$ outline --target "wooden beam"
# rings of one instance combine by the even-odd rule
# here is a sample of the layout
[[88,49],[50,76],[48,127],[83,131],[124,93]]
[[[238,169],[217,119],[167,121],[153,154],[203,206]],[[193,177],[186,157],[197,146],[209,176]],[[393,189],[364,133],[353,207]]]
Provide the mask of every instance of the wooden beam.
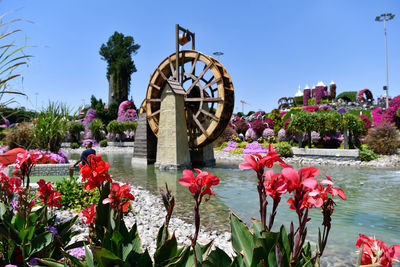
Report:
[[198,102],[202,101],[203,102],[218,102],[223,101],[223,98],[219,98],[219,97],[217,98],[186,98],[185,101],[190,102]]
[[192,61],[192,65],[190,73],[193,74],[194,70],[195,70],[195,66],[200,55],[200,53],[197,53],[197,54],[193,62]]
[[161,99],[146,99],[146,102],[161,102]]
[[150,118],[160,113],[160,110],[158,110],[154,112],[149,116],[146,117],[149,118]]
[[175,70],[173,66],[173,64],[171,60],[170,56],[168,57],[169,65],[171,70],[172,78],[175,78],[176,80],[176,75]]
[[207,139],[209,136],[207,132],[203,127],[199,121],[193,113],[193,118],[197,125],[204,135],[206,135]]
[[203,109],[199,110],[204,114],[212,118],[213,120],[218,121],[219,121],[219,118]]
[[203,87],[200,88],[203,89],[207,88],[220,81],[222,79],[220,78],[218,79],[216,79],[211,82],[210,82]]
[[149,85],[154,88],[158,90],[159,92],[161,88],[158,86],[152,83],[149,84]]
[[157,69],[158,73],[161,75],[164,80],[167,80],[167,78],[163,72],[158,68]]
[[202,72],[196,79],[192,84],[188,90],[187,90],[186,94],[187,96],[190,92],[199,81],[204,75],[207,70],[212,66],[212,62],[210,62],[203,70]]

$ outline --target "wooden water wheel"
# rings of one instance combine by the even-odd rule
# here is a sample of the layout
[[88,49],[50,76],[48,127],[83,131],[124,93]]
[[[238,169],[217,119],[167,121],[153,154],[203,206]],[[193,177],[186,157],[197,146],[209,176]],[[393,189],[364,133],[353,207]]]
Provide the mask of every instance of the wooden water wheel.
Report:
[[[185,99],[185,105],[188,131],[189,143],[192,148],[201,147],[211,143],[222,133],[228,124],[233,112],[234,104],[234,91],[231,79],[227,71],[223,65],[215,59],[211,57],[194,50],[180,51],[179,57],[180,75],[181,86],[186,90]],[[149,124],[156,136],[158,136],[158,132],[161,98],[161,92],[164,87],[165,81],[169,79],[176,79],[175,63],[176,55],[175,53],[167,57],[155,70],[150,79],[146,95],[145,106],[141,109],[146,113]]]

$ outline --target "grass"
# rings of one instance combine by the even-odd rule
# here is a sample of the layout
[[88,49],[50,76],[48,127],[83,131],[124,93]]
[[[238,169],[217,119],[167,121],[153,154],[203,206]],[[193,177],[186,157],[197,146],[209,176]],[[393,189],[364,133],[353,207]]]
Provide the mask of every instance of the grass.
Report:
[[44,179],[46,182],[50,182],[49,181],[53,184],[54,184],[63,180],[63,178],[65,178],[68,176],[31,176],[30,179],[30,183],[37,183],[40,179]]

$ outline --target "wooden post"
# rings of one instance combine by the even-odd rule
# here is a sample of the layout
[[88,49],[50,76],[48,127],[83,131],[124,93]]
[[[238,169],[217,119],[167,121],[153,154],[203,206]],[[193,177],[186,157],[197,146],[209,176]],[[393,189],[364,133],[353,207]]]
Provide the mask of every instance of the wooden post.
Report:
[[349,145],[348,134],[348,130],[346,126],[344,129],[343,135],[344,137],[344,149],[349,149]]

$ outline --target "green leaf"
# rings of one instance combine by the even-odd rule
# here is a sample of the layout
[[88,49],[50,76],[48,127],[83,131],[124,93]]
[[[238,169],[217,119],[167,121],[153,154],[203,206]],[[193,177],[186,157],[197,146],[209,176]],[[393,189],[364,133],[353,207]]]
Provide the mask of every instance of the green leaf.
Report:
[[86,245],[84,246],[85,250],[85,260],[88,266],[89,267],[94,267],[94,261],[92,253],[90,251]]
[[253,218],[251,218],[252,223],[251,228],[252,232],[254,233],[255,237],[260,238],[262,233],[262,226],[261,221],[257,220]]
[[279,247],[282,253],[282,256],[287,260],[283,262],[290,262],[291,252],[292,254],[288,236],[284,226],[282,225],[280,230],[279,241]]
[[216,248],[216,249],[212,251],[211,252],[208,256],[204,262],[202,266],[205,267],[216,267],[214,266],[223,267],[227,267],[231,266],[231,260],[229,256],[222,250],[217,247]]
[[[51,232],[47,232],[47,231],[38,235],[34,238],[33,238],[31,242],[31,246],[32,246],[30,254],[32,254],[41,250],[49,245],[53,240],[53,235]],[[30,255],[25,255],[28,256]]]
[[94,255],[99,266],[127,266],[121,259],[112,252],[104,248],[94,247],[93,249]]
[[[132,227],[129,233],[129,237],[128,242],[132,244],[133,248],[134,251],[138,253],[143,253],[142,247],[141,246],[141,242],[137,228],[136,222]],[[125,241],[124,242],[125,244]]]
[[115,231],[112,236],[111,240],[114,242],[116,246],[119,246],[120,241],[124,240],[123,239],[123,236],[117,231]]
[[64,250],[70,250],[75,248],[79,248],[84,246],[89,242],[85,241],[78,241],[74,243],[65,247]]
[[3,215],[5,214],[7,210],[7,206],[2,202],[0,202],[0,218],[3,219]]
[[104,240],[104,228],[109,230],[110,222],[110,215],[111,209],[109,204],[103,204],[103,200],[107,198],[110,192],[110,182],[108,181],[103,188],[102,192],[101,193],[99,201],[97,205],[96,210],[95,228],[97,236],[100,240]]
[[167,262],[168,263],[169,263],[169,259],[171,259],[179,255],[176,253],[178,252],[177,247],[177,241],[174,233],[162,246],[157,249],[154,255],[155,266],[165,266]]
[[253,253],[253,249],[255,248],[255,242],[254,237],[249,228],[245,225],[243,221],[238,218],[232,211],[230,214],[230,219],[232,238],[232,244],[233,248],[237,254],[243,254],[246,266],[250,266]]
[[44,266],[53,267],[64,267],[65,265],[55,260],[51,259],[45,259],[35,258],[41,263],[46,265]]
[[[231,265],[231,267],[245,267],[244,260],[243,261],[243,256],[241,254],[237,254],[237,255],[234,259]],[[278,266],[276,265],[269,265],[272,266]]]
[[277,260],[276,257],[276,252],[274,248],[273,248],[268,255],[268,265],[271,266],[278,266]]
[[149,254],[148,250],[146,249],[144,253],[141,255],[138,266],[143,267],[141,266],[146,267],[148,266],[151,267],[153,266],[153,263]]
[[[157,238],[156,241],[156,247],[158,248],[166,241],[165,236],[166,236],[165,232],[168,232],[168,228],[163,224],[160,228],[158,232]],[[169,232],[167,235],[167,238],[169,238]]]

